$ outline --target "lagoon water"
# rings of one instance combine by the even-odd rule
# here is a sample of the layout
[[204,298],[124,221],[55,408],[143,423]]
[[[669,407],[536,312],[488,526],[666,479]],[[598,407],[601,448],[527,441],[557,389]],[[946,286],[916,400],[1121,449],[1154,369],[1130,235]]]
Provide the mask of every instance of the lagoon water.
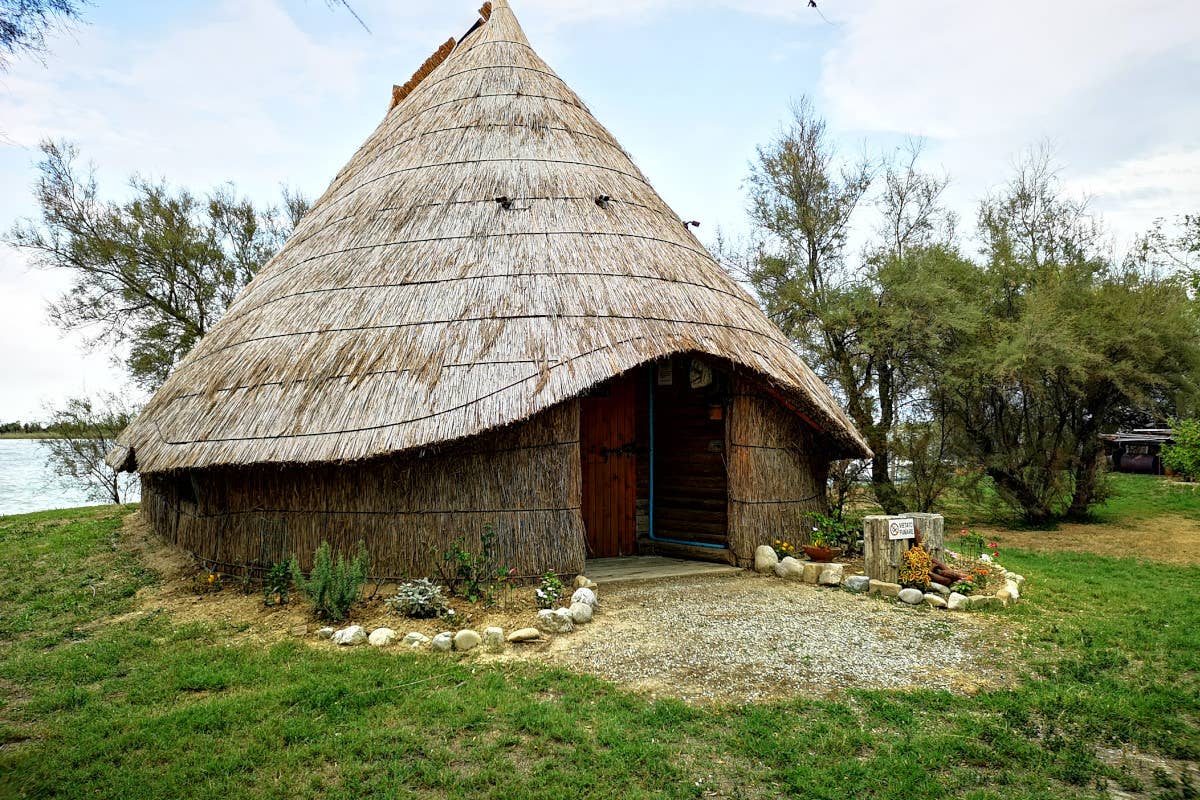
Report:
[[[47,467],[45,450],[36,439],[0,439],[0,515],[27,513],[41,510],[105,504],[88,497],[87,492],[79,487],[66,484]],[[132,496],[130,502],[136,501],[138,497]]]

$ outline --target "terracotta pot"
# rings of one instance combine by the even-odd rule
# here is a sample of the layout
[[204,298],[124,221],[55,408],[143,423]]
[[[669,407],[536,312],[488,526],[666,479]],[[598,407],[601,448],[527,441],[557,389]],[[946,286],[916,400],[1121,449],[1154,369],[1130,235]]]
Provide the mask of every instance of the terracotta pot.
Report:
[[819,547],[811,545],[802,545],[803,550],[810,560],[817,562],[828,562],[839,556],[842,552],[842,548]]

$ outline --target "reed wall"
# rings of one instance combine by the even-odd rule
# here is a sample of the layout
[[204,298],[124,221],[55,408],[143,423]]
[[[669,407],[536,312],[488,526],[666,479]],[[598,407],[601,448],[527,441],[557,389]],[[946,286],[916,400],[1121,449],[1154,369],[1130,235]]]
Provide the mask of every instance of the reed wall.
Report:
[[143,512],[160,535],[199,558],[222,565],[265,566],[296,554],[306,568],[316,547],[326,539],[335,549],[352,550],[361,539],[372,556],[371,574],[388,577],[436,576],[444,552],[459,538],[474,551],[487,524],[495,526],[498,561],[531,578],[551,568],[565,575],[581,572],[584,560],[584,532],[580,509],[579,418],[577,401],[558,405],[527,421],[432,452],[332,465],[200,469],[143,476]]

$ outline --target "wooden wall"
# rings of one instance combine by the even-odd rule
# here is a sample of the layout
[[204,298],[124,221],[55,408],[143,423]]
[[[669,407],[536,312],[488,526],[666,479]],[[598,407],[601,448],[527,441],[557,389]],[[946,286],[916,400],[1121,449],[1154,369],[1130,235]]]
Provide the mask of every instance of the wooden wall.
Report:
[[500,562],[531,578],[551,568],[565,575],[580,572],[584,562],[584,531],[580,512],[579,403],[569,401],[520,424],[436,452],[338,466],[219,469],[143,476],[143,511],[159,534],[200,558],[229,565],[266,565],[296,555],[306,564],[321,541],[327,540],[337,549],[350,550],[362,539],[372,556],[371,574],[390,577],[435,576],[443,554],[456,539],[463,538],[469,549],[476,547],[487,523],[494,525]]

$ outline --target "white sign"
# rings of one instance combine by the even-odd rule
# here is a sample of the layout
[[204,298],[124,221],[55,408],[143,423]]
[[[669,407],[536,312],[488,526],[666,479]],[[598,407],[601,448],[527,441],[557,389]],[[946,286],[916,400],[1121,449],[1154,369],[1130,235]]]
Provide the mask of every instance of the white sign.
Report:
[[894,519],[888,521],[889,535],[889,540],[908,539],[915,538],[915,529],[914,520],[910,518]]

